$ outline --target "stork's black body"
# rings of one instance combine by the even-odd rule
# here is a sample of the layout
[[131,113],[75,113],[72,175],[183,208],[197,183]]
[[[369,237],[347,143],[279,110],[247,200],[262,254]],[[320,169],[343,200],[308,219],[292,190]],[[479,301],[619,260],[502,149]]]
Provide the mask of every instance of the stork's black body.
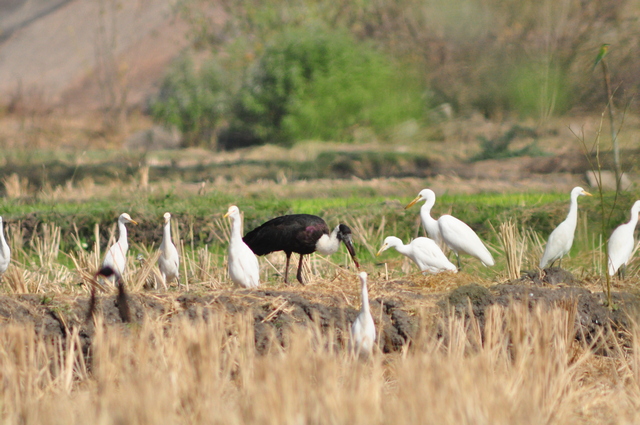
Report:
[[[109,266],[104,266],[95,274],[94,281],[99,276],[109,279],[115,277],[118,290],[117,303],[119,314],[123,323],[131,322],[131,315],[129,307],[128,296],[125,290],[124,283],[120,274]],[[96,293],[96,287],[100,285],[96,281],[92,287],[90,303],[89,309],[87,315],[87,320],[92,319],[97,306]]]
[[285,284],[287,282],[290,257],[293,252],[301,254],[296,277],[302,284],[302,267],[303,256],[315,252],[318,248],[318,242],[325,234],[328,239],[337,237],[336,251],[340,241],[344,242],[356,265],[358,266],[351,238],[351,229],[342,223],[332,233],[324,220],[318,216],[306,214],[294,214],[277,217],[268,221],[246,234],[243,240],[255,254],[261,256],[277,251],[284,251],[286,255]]

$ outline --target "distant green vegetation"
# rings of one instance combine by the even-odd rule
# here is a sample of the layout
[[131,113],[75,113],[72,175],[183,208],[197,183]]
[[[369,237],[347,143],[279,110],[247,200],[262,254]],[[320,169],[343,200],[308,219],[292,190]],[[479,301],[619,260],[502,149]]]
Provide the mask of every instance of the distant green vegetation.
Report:
[[[131,228],[129,236],[132,242],[158,246],[161,239],[161,216],[166,210],[171,212],[187,247],[199,247],[209,245],[209,250],[222,255],[226,247],[221,218],[231,204],[237,204],[244,214],[245,232],[276,216],[294,213],[310,213],[324,217],[331,228],[341,222],[348,224],[354,231],[358,254],[365,261],[375,261],[366,245],[378,248],[384,236],[395,235],[406,241],[423,234],[419,219],[419,205],[407,210],[402,209],[413,197],[407,196],[396,199],[377,196],[355,196],[349,197],[277,199],[271,197],[245,198],[223,193],[211,193],[204,196],[186,197],[171,193],[158,196],[131,197],[127,199],[95,200],[79,203],[55,202],[19,202],[4,200],[0,203],[0,212],[9,226],[21,220],[27,238],[34,229],[39,232],[39,223],[54,223],[62,228],[62,251],[76,248],[71,235],[77,234],[89,247],[93,243],[95,223],[100,225],[102,243],[106,246],[109,232],[121,212],[128,212],[141,224]],[[483,239],[495,246],[499,246],[496,231],[501,223],[511,219],[524,228],[530,228],[545,238],[558,223],[564,219],[568,211],[569,197],[567,193],[524,193],[516,194],[443,195],[438,198],[432,215],[452,214],[469,224]],[[599,220],[598,201],[594,198],[580,199],[580,218],[589,231],[576,245],[576,250],[583,249],[594,240],[598,240]],[[607,232],[628,218],[628,208],[633,200],[627,196],[618,201]],[[613,201],[613,196],[605,198],[609,208]]]
[[233,117],[235,125],[250,130],[260,141],[281,144],[289,144],[297,140],[309,139],[330,140],[348,140],[350,130],[358,126],[369,127],[379,134],[408,119],[422,119],[425,107],[422,90],[418,80],[400,68],[388,57],[372,48],[369,44],[355,41],[347,32],[328,30],[322,27],[287,30],[275,37],[267,46],[261,57],[250,71],[246,82],[239,91],[234,104]]
[[[207,50],[229,80],[224,83],[227,114],[219,127],[219,146],[230,148],[268,142],[289,145],[303,139],[348,141],[356,130],[364,128],[383,138],[397,123],[426,116],[441,106],[459,116],[478,111],[488,118],[533,118],[537,125],[578,105],[583,110],[601,111],[607,101],[602,98],[602,80],[599,70],[591,72],[590,67],[604,39],[613,46],[607,58],[616,87],[625,82],[613,95],[618,105],[627,104],[625,97],[633,96],[640,84],[635,45],[632,41],[638,12],[627,0],[616,2],[605,0],[563,3],[548,1],[542,3],[466,0],[430,1],[402,0],[391,2],[337,2],[329,0],[300,1],[228,0],[224,1],[225,25],[213,21],[209,3],[198,0],[177,0],[176,9],[189,25],[192,44],[200,59]],[[202,80],[202,92],[207,93],[206,81]],[[420,119],[421,130],[426,130],[425,121]],[[177,80],[169,73],[167,81]]]
[[156,121],[175,126],[188,136],[192,145],[198,137],[205,145],[222,117],[230,124],[221,130],[218,142],[222,148],[235,148],[253,144],[271,143],[290,146],[295,141],[311,139],[349,141],[357,128],[364,127],[383,137],[397,125],[408,120],[423,121],[428,106],[422,81],[414,70],[374,48],[371,43],[357,41],[349,32],[317,26],[288,29],[274,36],[267,44],[256,61],[246,68],[241,83],[237,81],[240,75],[230,74],[231,81],[225,80],[223,69],[208,62],[198,71],[194,70],[193,62],[187,57],[183,58],[168,71],[159,95],[151,101],[151,111]]

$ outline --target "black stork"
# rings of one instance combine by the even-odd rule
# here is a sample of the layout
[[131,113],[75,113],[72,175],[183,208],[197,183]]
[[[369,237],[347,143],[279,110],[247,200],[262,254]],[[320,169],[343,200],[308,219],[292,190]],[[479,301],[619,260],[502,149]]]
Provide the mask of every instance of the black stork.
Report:
[[304,255],[317,252],[326,256],[337,252],[341,240],[345,245],[355,264],[359,268],[355,255],[355,251],[352,240],[350,227],[340,223],[332,232],[323,219],[315,215],[303,214],[294,214],[276,217],[249,232],[244,236],[243,240],[255,254],[261,256],[277,251],[284,251],[286,255],[286,264],[284,281],[288,284],[288,271],[291,253],[295,252],[299,254],[300,258],[296,277],[300,283],[304,283],[302,277],[302,264]]
[[116,297],[119,314],[123,323],[127,323],[131,322],[131,315],[128,298],[121,276],[118,272],[109,266],[104,266],[94,275],[94,283],[92,286],[91,296],[89,310],[87,315],[87,319],[91,319],[93,316],[97,307],[96,292],[96,287],[101,287],[96,279],[101,276],[108,280],[115,280],[118,290],[117,299]]

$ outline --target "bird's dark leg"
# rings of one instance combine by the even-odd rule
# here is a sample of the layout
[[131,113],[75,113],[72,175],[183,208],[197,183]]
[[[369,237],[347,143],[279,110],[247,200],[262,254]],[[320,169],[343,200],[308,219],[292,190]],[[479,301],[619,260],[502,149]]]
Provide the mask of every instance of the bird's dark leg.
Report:
[[454,251],[454,253],[456,257],[458,270],[461,270],[461,266],[460,259],[458,253]]
[[284,278],[284,283],[287,284],[288,284],[288,272],[290,260],[291,252],[285,252],[286,254],[286,262]]
[[622,264],[618,270],[618,276],[620,280],[624,280],[624,279],[626,272],[626,264]]
[[298,280],[301,284],[304,284],[304,282],[302,278],[302,270],[304,254],[300,254],[300,258],[299,261],[297,274],[296,276]]

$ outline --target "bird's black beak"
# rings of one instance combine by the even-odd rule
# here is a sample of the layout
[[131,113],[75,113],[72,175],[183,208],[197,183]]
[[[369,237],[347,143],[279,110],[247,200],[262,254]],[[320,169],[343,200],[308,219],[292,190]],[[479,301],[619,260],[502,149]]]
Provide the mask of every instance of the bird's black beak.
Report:
[[344,234],[342,239],[357,268],[359,268],[360,267],[356,257],[355,249],[352,240],[350,233],[345,235]]

